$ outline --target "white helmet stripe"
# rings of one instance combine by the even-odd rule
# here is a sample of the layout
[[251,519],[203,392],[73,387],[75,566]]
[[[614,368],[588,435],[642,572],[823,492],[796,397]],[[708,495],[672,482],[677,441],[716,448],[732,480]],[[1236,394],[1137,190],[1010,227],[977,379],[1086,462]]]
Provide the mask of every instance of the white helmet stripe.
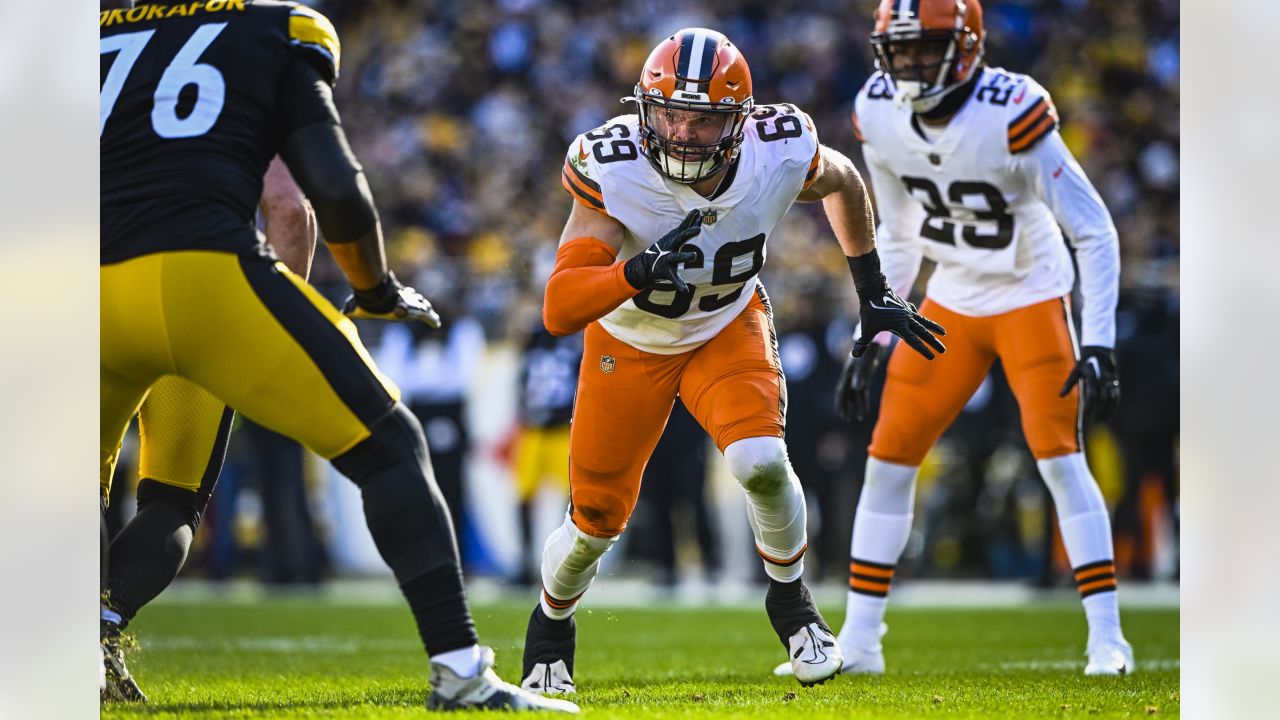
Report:
[[[700,30],[695,32],[691,50],[685,90],[693,93],[701,92],[697,80],[702,78],[704,71],[704,46],[711,40],[706,33]],[[711,68],[705,68],[709,72]]]

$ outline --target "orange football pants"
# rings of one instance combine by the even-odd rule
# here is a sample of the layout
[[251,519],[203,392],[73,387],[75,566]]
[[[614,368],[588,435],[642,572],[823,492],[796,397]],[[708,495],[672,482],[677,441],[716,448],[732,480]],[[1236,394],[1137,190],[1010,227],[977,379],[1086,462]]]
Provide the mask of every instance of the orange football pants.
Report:
[[974,317],[958,314],[926,298],[919,311],[947,328],[947,351],[931,362],[899,343],[889,362],[879,416],[868,453],[879,460],[917,467],[941,435],[954,420],[999,357],[1020,410],[1023,433],[1035,459],[1045,459],[1081,450],[1078,388],[1074,388],[1065,398],[1058,395],[1077,360],[1070,315],[1070,297],[1064,296],[994,316]]
[[570,470],[571,516],[576,526],[589,535],[605,538],[621,534],[636,503],[644,469],[664,429],[677,394],[722,452],[729,444],[749,437],[783,437],[786,393],[768,301],[758,292],[746,309],[715,337],[693,351],[675,355],[659,355],[641,351],[611,336],[596,321],[588,325],[570,436]]

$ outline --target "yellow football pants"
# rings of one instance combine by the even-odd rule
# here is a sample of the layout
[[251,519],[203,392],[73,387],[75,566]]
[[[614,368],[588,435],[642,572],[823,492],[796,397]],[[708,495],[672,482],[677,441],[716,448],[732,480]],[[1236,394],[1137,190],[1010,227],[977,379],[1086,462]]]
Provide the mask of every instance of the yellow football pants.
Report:
[[[399,397],[399,389],[378,372],[359,339],[354,326],[317,291],[278,262],[212,251],[183,251],[152,254],[101,267],[101,343],[100,466],[102,489],[109,489],[110,473],[127,425],[153,386],[165,376],[183,377],[258,424],[295,439],[326,459],[339,456],[369,436],[369,427],[387,414]],[[187,472],[201,458],[194,448],[177,465]]]
[[[223,463],[233,414],[219,399],[201,387],[180,377],[170,375],[162,377],[153,384],[139,410],[139,476],[165,484],[205,495],[211,493]],[[118,445],[103,467],[104,483],[112,476],[120,449]],[[109,495],[110,486],[103,484],[101,489],[105,497]]]

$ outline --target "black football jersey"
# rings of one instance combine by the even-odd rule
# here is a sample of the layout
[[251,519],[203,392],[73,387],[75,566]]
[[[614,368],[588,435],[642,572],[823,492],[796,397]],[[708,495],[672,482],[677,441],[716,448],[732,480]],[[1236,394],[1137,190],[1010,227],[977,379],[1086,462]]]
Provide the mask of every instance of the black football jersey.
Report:
[[265,0],[209,0],[202,2],[145,2],[131,9],[100,12],[100,111],[101,257],[104,264],[159,251],[196,249],[251,253],[265,251],[253,224],[265,170],[285,137],[295,129],[316,122],[338,122],[331,104],[314,102],[316,76],[332,84],[339,70],[340,46],[332,24],[321,14],[297,3]]

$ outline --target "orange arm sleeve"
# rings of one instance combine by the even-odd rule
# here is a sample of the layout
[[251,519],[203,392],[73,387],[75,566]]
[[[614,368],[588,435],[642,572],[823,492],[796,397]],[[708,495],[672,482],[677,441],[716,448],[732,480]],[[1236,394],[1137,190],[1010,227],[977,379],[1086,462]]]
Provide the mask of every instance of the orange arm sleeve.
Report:
[[569,335],[584,329],[586,325],[602,317],[639,292],[626,281],[622,263],[615,263],[616,253],[601,240],[590,237],[578,237],[559,247],[555,266],[545,289],[543,309],[543,323],[551,334],[558,336]]

